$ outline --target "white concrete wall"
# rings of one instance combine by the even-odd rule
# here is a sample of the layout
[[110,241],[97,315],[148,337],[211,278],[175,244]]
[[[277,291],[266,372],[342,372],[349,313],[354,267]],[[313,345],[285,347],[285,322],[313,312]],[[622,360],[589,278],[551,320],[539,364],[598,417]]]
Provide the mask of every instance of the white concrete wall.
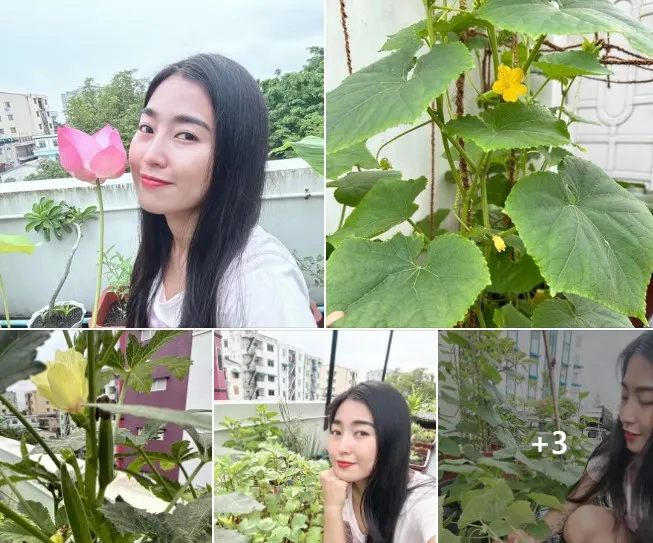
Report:
[[[324,255],[323,206],[324,202],[323,179],[298,158],[269,162],[260,225],[283,242],[291,252],[294,248],[300,257]],[[12,317],[27,316],[46,305],[64,269],[67,256],[74,243],[74,236],[70,235],[60,242],[56,240],[47,243],[33,231],[29,236],[33,242],[44,241],[32,255],[20,254],[1,255],[0,263]],[[95,192],[90,184],[71,179],[0,184],[0,232],[4,234],[24,234],[25,221],[24,216],[42,196],[83,208],[96,203]],[[137,250],[139,232],[138,205],[130,173],[118,179],[106,181],[102,188],[105,211],[105,249],[113,245],[123,255],[134,256]],[[94,299],[99,240],[98,220],[83,226],[83,238],[73,261],[70,275],[59,296],[61,300],[75,300],[81,302],[90,310]],[[321,304],[324,300],[323,288],[310,288],[311,298]],[[306,188],[311,196],[305,199]]]
[[[214,454],[220,454],[219,450],[230,437],[228,432],[220,424],[226,416],[236,420],[241,420],[256,415],[256,408],[262,404],[266,405],[269,411],[278,413],[278,419],[282,420],[277,402],[243,401],[219,400],[214,403]],[[323,428],[325,405],[324,401],[313,401],[309,402],[287,402],[290,419],[298,417],[304,430],[320,435],[320,446],[326,448],[327,438],[327,433]],[[283,421],[280,427],[283,427]]]

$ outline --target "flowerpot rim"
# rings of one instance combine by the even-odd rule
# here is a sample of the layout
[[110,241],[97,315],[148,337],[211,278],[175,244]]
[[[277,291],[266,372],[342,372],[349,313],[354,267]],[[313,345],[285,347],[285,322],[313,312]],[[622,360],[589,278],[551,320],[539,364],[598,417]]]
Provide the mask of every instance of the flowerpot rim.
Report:
[[[71,305],[81,309],[82,311],[82,315],[79,321],[73,325],[70,326],[70,328],[81,328],[85,314],[86,314],[86,309],[83,303],[72,300],[68,301],[55,301],[54,307],[67,305]],[[33,322],[43,313],[49,309],[49,303],[37,311],[33,313],[27,323],[27,328],[32,328]]]

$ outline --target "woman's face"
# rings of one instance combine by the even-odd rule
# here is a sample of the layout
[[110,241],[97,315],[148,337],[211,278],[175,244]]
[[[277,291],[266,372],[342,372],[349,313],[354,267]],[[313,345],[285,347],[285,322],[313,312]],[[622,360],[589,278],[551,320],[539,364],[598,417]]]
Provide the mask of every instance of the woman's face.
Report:
[[146,211],[156,214],[169,214],[191,212],[198,209],[209,188],[214,144],[214,115],[211,101],[201,86],[178,75],[173,75],[162,82],[153,93],[146,107],[141,114],[139,125],[130,145],[129,161],[140,204]]
[[377,452],[377,441],[373,417],[367,406],[361,402],[352,400],[345,400],[338,409],[331,425],[327,448],[333,468],[337,477],[350,483],[361,481],[370,477],[375,464]]
[[624,431],[628,449],[634,453],[642,452],[653,431],[653,364],[641,355],[636,354],[630,360],[622,384],[621,401],[619,415]]

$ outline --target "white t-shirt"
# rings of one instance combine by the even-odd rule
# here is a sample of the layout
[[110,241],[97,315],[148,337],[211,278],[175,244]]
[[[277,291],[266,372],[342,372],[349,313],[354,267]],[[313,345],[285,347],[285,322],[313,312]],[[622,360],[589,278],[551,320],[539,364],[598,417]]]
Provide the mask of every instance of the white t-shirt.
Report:
[[[394,543],[426,543],[432,538],[437,536],[438,492],[436,483],[416,489],[409,494],[402,508],[396,527],[394,539]],[[343,519],[348,527],[347,531],[348,543],[365,543],[366,537],[361,531],[356,521],[350,485],[348,485],[347,498],[343,510]],[[409,481],[408,488],[421,484],[431,478],[419,472],[412,472],[412,477]]]
[[[626,500],[626,516],[625,520],[627,526],[631,532],[635,533],[641,516],[634,510],[633,503],[633,466],[632,464],[627,468],[624,483],[624,492]],[[606,469],[608,464],[608,455],[600,455],[591,459],[588,464],[587,473],[594,482],[598,482]]]
[[[224,320],[220,325],[226,328],[300,327],[305,328],[317,327],[311,308],[306,282],[294,258],[282,243],[259,226],[255,226],[245,247],[240,263],[233,262],[225,275],[228,287],[225,291],[223,312]],[[183,291],[166,300],[162,282],[157,291],[149,311],[149,325],[153,328],[177,328],[180,322],[184,295]]]

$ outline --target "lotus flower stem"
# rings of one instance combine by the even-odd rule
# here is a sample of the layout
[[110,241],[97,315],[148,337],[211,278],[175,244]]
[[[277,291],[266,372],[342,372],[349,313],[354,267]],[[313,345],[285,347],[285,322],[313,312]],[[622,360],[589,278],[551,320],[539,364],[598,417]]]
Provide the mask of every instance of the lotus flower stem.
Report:
[[1,273],[0,276],[0,297],[2,297],[3,304],[4,308],[5,318],[7,324],[7,328],[11,328],[10,318],[8,305],[7,298]]
[[97,323],[97,315],[99,307],[99,303],[101,288],[103,267],[104,251],[104,214],[102,194],[100,181],[98,179],[95,184],[97,196],[99,212],[99,233],[100,241],[96,291],[93,311],[92,315],[91,328],[96,327]]

